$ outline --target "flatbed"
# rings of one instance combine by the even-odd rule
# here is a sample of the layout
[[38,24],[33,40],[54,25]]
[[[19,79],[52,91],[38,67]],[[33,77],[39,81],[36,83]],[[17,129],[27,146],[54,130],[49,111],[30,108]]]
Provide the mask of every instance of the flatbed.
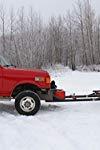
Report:
[[65,96],[65,98],[64,99],[60,99],[56,97],[53,98],[53,101],[45,101],[48,102],[76,102],[89,101],[100,101],[100,90],[96,90],[98,91],[93,91],[93,93],[88,95],[78,95],[72,94],[74,95],[69,95]]

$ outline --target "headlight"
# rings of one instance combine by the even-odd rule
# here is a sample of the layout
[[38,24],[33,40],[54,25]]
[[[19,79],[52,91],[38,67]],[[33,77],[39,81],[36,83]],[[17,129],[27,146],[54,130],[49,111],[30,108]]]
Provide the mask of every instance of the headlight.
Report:
[[50,77],[35,77],[35,81],[38,82],[44,82],[48,84],[51,82]]
[[43,77],[35,77],[35,81],[41,82],[45,82],[45,78]]

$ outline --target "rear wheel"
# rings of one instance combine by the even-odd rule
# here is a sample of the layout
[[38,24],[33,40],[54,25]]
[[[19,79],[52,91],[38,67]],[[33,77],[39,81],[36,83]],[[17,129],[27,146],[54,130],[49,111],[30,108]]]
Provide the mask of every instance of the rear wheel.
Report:
[[40,108],[40,100],[39,96],[35,93],[31,91],[24,91],[20,93],[19,93],[15,99],[15,107],[18,112],[19,113],[23,115],[27,115],[27,116],[36,114],[39,110]]

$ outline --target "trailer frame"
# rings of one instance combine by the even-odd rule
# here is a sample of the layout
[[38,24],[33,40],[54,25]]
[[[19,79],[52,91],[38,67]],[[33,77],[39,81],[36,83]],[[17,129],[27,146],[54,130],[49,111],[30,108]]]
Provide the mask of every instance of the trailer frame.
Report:
[[50,101],[47,100],[46,102],[78,102],[91,101],[100,101],[100,90],[94,90],[92,94],[86,95],[74,95],[76,94],[65,96],[65,99],[60,99],[57,97],[53,97],[53,100],[48,100]]

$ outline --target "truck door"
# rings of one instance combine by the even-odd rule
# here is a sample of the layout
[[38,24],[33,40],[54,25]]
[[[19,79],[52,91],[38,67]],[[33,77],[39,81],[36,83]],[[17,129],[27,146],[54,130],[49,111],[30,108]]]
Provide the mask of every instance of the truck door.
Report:
[[1,94],[3,90],[2,87],[2,81],[3,83],[2,76],[2,69],[3,69],[1,65],[0,68],[0,94]]

